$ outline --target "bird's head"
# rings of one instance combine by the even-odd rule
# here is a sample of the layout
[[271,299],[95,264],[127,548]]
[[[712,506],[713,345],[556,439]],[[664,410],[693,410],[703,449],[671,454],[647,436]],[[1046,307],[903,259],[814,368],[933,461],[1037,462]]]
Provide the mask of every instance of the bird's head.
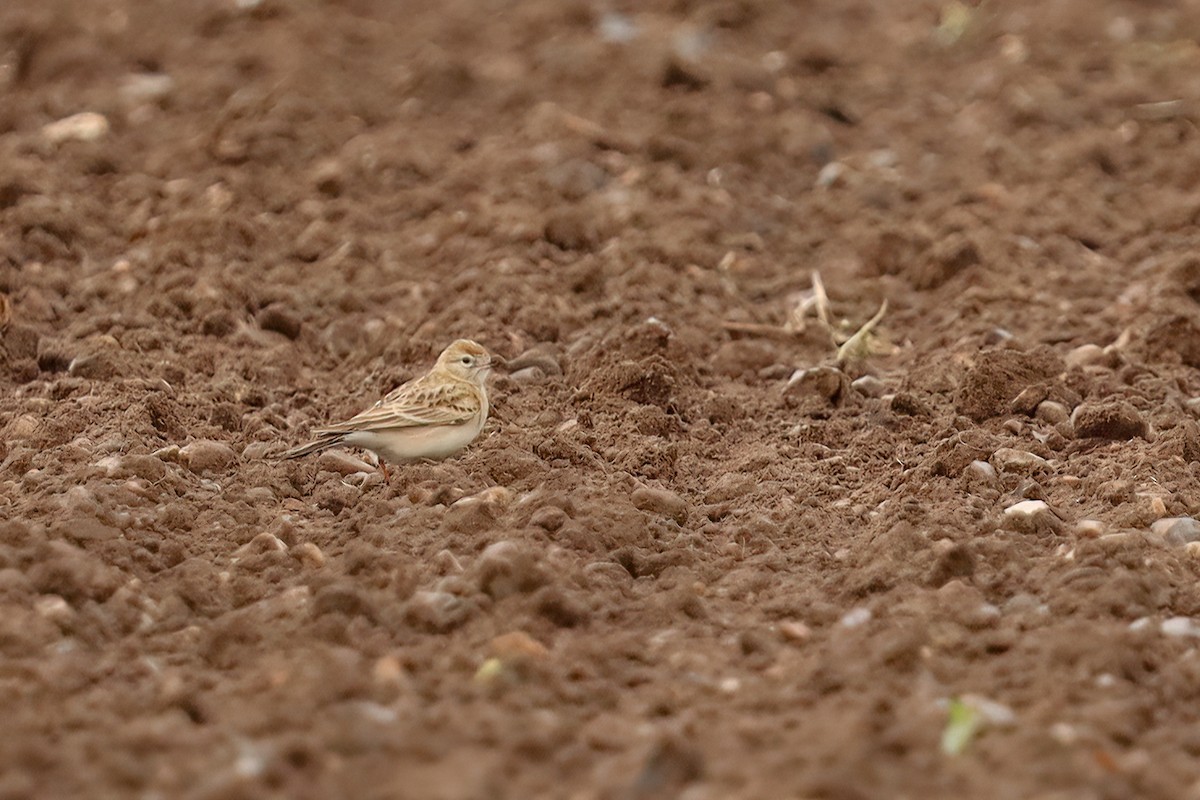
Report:
[[450,344],[440,355],[437,362],[438,368],[460,379],[475,382],[482,382],[496,359],[485,347],[473,341],[462,339]]

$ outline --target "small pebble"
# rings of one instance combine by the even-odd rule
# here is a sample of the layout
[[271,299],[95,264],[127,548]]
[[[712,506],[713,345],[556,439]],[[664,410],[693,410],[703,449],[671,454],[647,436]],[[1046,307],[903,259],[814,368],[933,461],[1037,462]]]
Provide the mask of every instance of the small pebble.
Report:
[[372,668],[372,680],[376,685],[395,687],[406,683],[407,673],[400,659],[394,655],[386,655],[377,659]]
[[1029,613],[1040,614],[1049,613],[1049,609],[1033,595],[1020,591],[1007,600],[1001,610],[1005,614],[1025,614]]
[[[242,451],[242,458],[247,461],[254,461],[273,458],[278,455],[281,450],[282,442],[264,441],[254,441],[245,445]],[[261,429],[267,430],[273,435],[277,432],[271,427],[264,424]],[[243,419],[251,417],[246,415]]]
[[1200,541],[1200,521],[1190,517],[1168,517],[1155,521],[1150,527],[1152,532],[1162,537],[1169,543],[1175,545],[1185,545]]
[[545,372],[539,367],[535,366],[530,366],[512,372],[509,376],[512,381],[521,384],[529,384],[542,382],[546,376]]
[[39,596],[33,605],[37,614],[57,624],[67,624],[75,617],[75,611],[63,597],[53,594]]
[[541,643],[528,634],[522,631],[514,631],[494,637],[489,645],[492,656],[506,663],[538,661],[545,658],[549,653],[548,649]]
[[472,611],[472,606],[458,596],[443,591],[418,591],[408,601],[405,611],[406,618],[413,624],[434,632],[446,632],[464,623]]
[[373,467],[363,460],[343,451],[337,450],[328,450],[320,454],[316,462],[317,470],[323,470],[347,476],[357,473],[372,473],[378,471]]
[[132,105],[157,102],[164,99],[170,95],[174,88],[174,81],[171,76],[163,73],[137,73],[126,76],[122,81],[119,91],[122,98],[126,103]]
[[846,167],[838,162],[834,161],[825,165],[819,172],[815,184],[817,188],[828,188],[834,186],[839,183],[846,171]]
[[1005,509],[1004,516],[1008,527],[1022,533],[1051,533],[1056,532],[1062,527],[1062,521],[1046,502],[1041,500],[1024,500]]
[[316,569],[322,567],[326,561],[326,557],[319,547],[313,543],[309,542],[304,542],[294,546],[289,550],[289,554],[306,566]]
[[117,474],[122,468],[122,457],[117,455],[109,455],[93,463],[93,466],[103,470],[106,476],[111,477]]
[[1105,524],[1098,520],[1088,519],[1083,519],[1076,522],[1073,529],[1076,536],[1083,538],[1096,538],[1102,535],[1105,531]]
[[983,342],[984,346],[990,347],[1014,341],[1015,338],[1013,333],[1003,328],[996,327],[991,329],[984,335]]
[[1080,734],[1077,728],[1069,723],[1063,722],[1057,722],[1050,727],[1049,731],[1050,737],[1059,744],[1065,746],[1071,746],[1077,743],[1080,738]]
[[179,457],[189,470],[195,473],[218,472],[225,470],[236,460],[236,455],[230,446],[222,442],[212,440],[203,439],[192,442],[179,450]]
[[845,396],[849,383],[848,376],[840,370],[827,366],[795,370],[784,389],[784,397],[792,399],[811,398],[839,404]]
[[989,462],[981,460],[973,460],[964,470],[964,474],[968,477],[988,483],[997,480],[997,471]]
[[1098,365],[1106,365],[1108,358],[1103,348],[1094,344],[1085,344],[1073,349],[1065,355],[1064,362],[1068,368]]
[[877,398],[882,396],[886,390],[885,384],[877,377],[870,375],[865,375],[851,382],[851,388],[863,395],[867,397]]
[[674,520],[681,525],[686,522],[688,515],[688,504],[678,495],[668,490],[652,488],[643,486],[634,490],[631,496],[632,504],[640,510],[663,515]]
[[870,609],[863,607],[853,609],[842,616],[839,623],[842,627],[849,628],[859,627],[872,619],[873,615]]
[[782,637],[787,641],[795,643],[801,643],[807,641],[811,636],[811,629],[803,622],[787,620],[779,623],[777,627]]
[[1031,416],[1035,413],[1037,406],[1047,398],[1048,390],[1044,385],[1039,384],[1028,387],[1019,393],[1011,402],[1010,409],[1012,413]]
[[1032,453],[1011,448],[999,448],[992,454],[991,463],[1001,471],[1025,474],[1031,474],[1040,472],[1053,471],[1051,465],[1043,458]]
[[1200,637],[1200,627],[1189,617],[1177,616],[1163,620],[1160,625],[1160,629],[1164,635],[1175,637]]
[[478,557],[472,569],[478,584],[479,589],[496,600],[519,593],[532,591],[545,583],[546,577],[535,553],[510,540],[503,540],[489,545]]
[[535,349],[526,352],[508,361],[507,368],[511,374],[532,367],[536,367],[545,375],[562,375],[563,371],[558,359],[554,354]]
[[1056,425],[1068,421],[1070,417],[1070,410],[1063,404],[1055,401],[1047,400],[1040,403],[1037,407],[1035,414],[1037,419],[1052,425]]
[[597,34],[602,41],[623,44],[630,42],[639,35],[639,29],[637,23],[632,17],[613,11],[606,11],[601,15],[597,25]]
[[105,115],[93,112],[83,112],[49,123],[42,128],[42,134],[45,139],[52,144],[59,144],[69,141],[96,141],[109,133],[110,125]]
[[239,558],[273,551],[282,552],[288,549],[285,543],[274,535],[268,532],[263,532],[258,534],[247,543],[234,551],[234,557]]

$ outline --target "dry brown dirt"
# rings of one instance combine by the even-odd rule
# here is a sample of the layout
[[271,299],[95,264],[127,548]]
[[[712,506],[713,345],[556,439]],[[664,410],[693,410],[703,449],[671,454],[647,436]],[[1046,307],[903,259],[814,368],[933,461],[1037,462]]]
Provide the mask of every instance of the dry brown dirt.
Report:
[[[1064,0],[961,6],[924,2],[313,0],[5,0],[0,9],[0,446],[0,798],[883,798],[1200,798],[1200,543],[1188,517],[1200,510],[1200,234],[1200,7],[1193,3]],[[524,368],[493,379],[494,423],[460,458],[396,469],[390,485],[341,455],[279,463],[266,457],[423,370],[448,340],[474,337]],[[897,347],[835,370],[834,345],[811,318],[802,334],[782,330],[815,269],[825,279],[835,320],[858,326],[889,301],[879,333]],[[953,697],[984,723],[957,756],[941,749]],[[1048,504],[1030,517],[1004,511],[1025,500]],[[788,387],[795,369],[827,367]]]

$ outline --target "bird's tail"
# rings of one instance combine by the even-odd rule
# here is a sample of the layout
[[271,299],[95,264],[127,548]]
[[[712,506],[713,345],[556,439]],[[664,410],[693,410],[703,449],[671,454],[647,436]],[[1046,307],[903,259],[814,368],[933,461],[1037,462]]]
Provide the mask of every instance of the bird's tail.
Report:
[[321,435],[315,441],[293,448],[282,453],[276,457],[281,460],[297,458],[320,452],[336,446],[340,444],[342,440],[342,436],[338,434],[330,434],[326,435]]

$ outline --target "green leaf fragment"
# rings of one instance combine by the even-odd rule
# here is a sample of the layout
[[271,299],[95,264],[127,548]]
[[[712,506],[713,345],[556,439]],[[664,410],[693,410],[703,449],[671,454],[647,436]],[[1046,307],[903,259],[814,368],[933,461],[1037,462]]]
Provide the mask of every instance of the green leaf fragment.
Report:
[[941,748],[945,754],[953,756],[961,754],[982,727],[985,721],[985,715],[972,705],[965,703],[957,697],[949,701],[947,723],[942,735]]

